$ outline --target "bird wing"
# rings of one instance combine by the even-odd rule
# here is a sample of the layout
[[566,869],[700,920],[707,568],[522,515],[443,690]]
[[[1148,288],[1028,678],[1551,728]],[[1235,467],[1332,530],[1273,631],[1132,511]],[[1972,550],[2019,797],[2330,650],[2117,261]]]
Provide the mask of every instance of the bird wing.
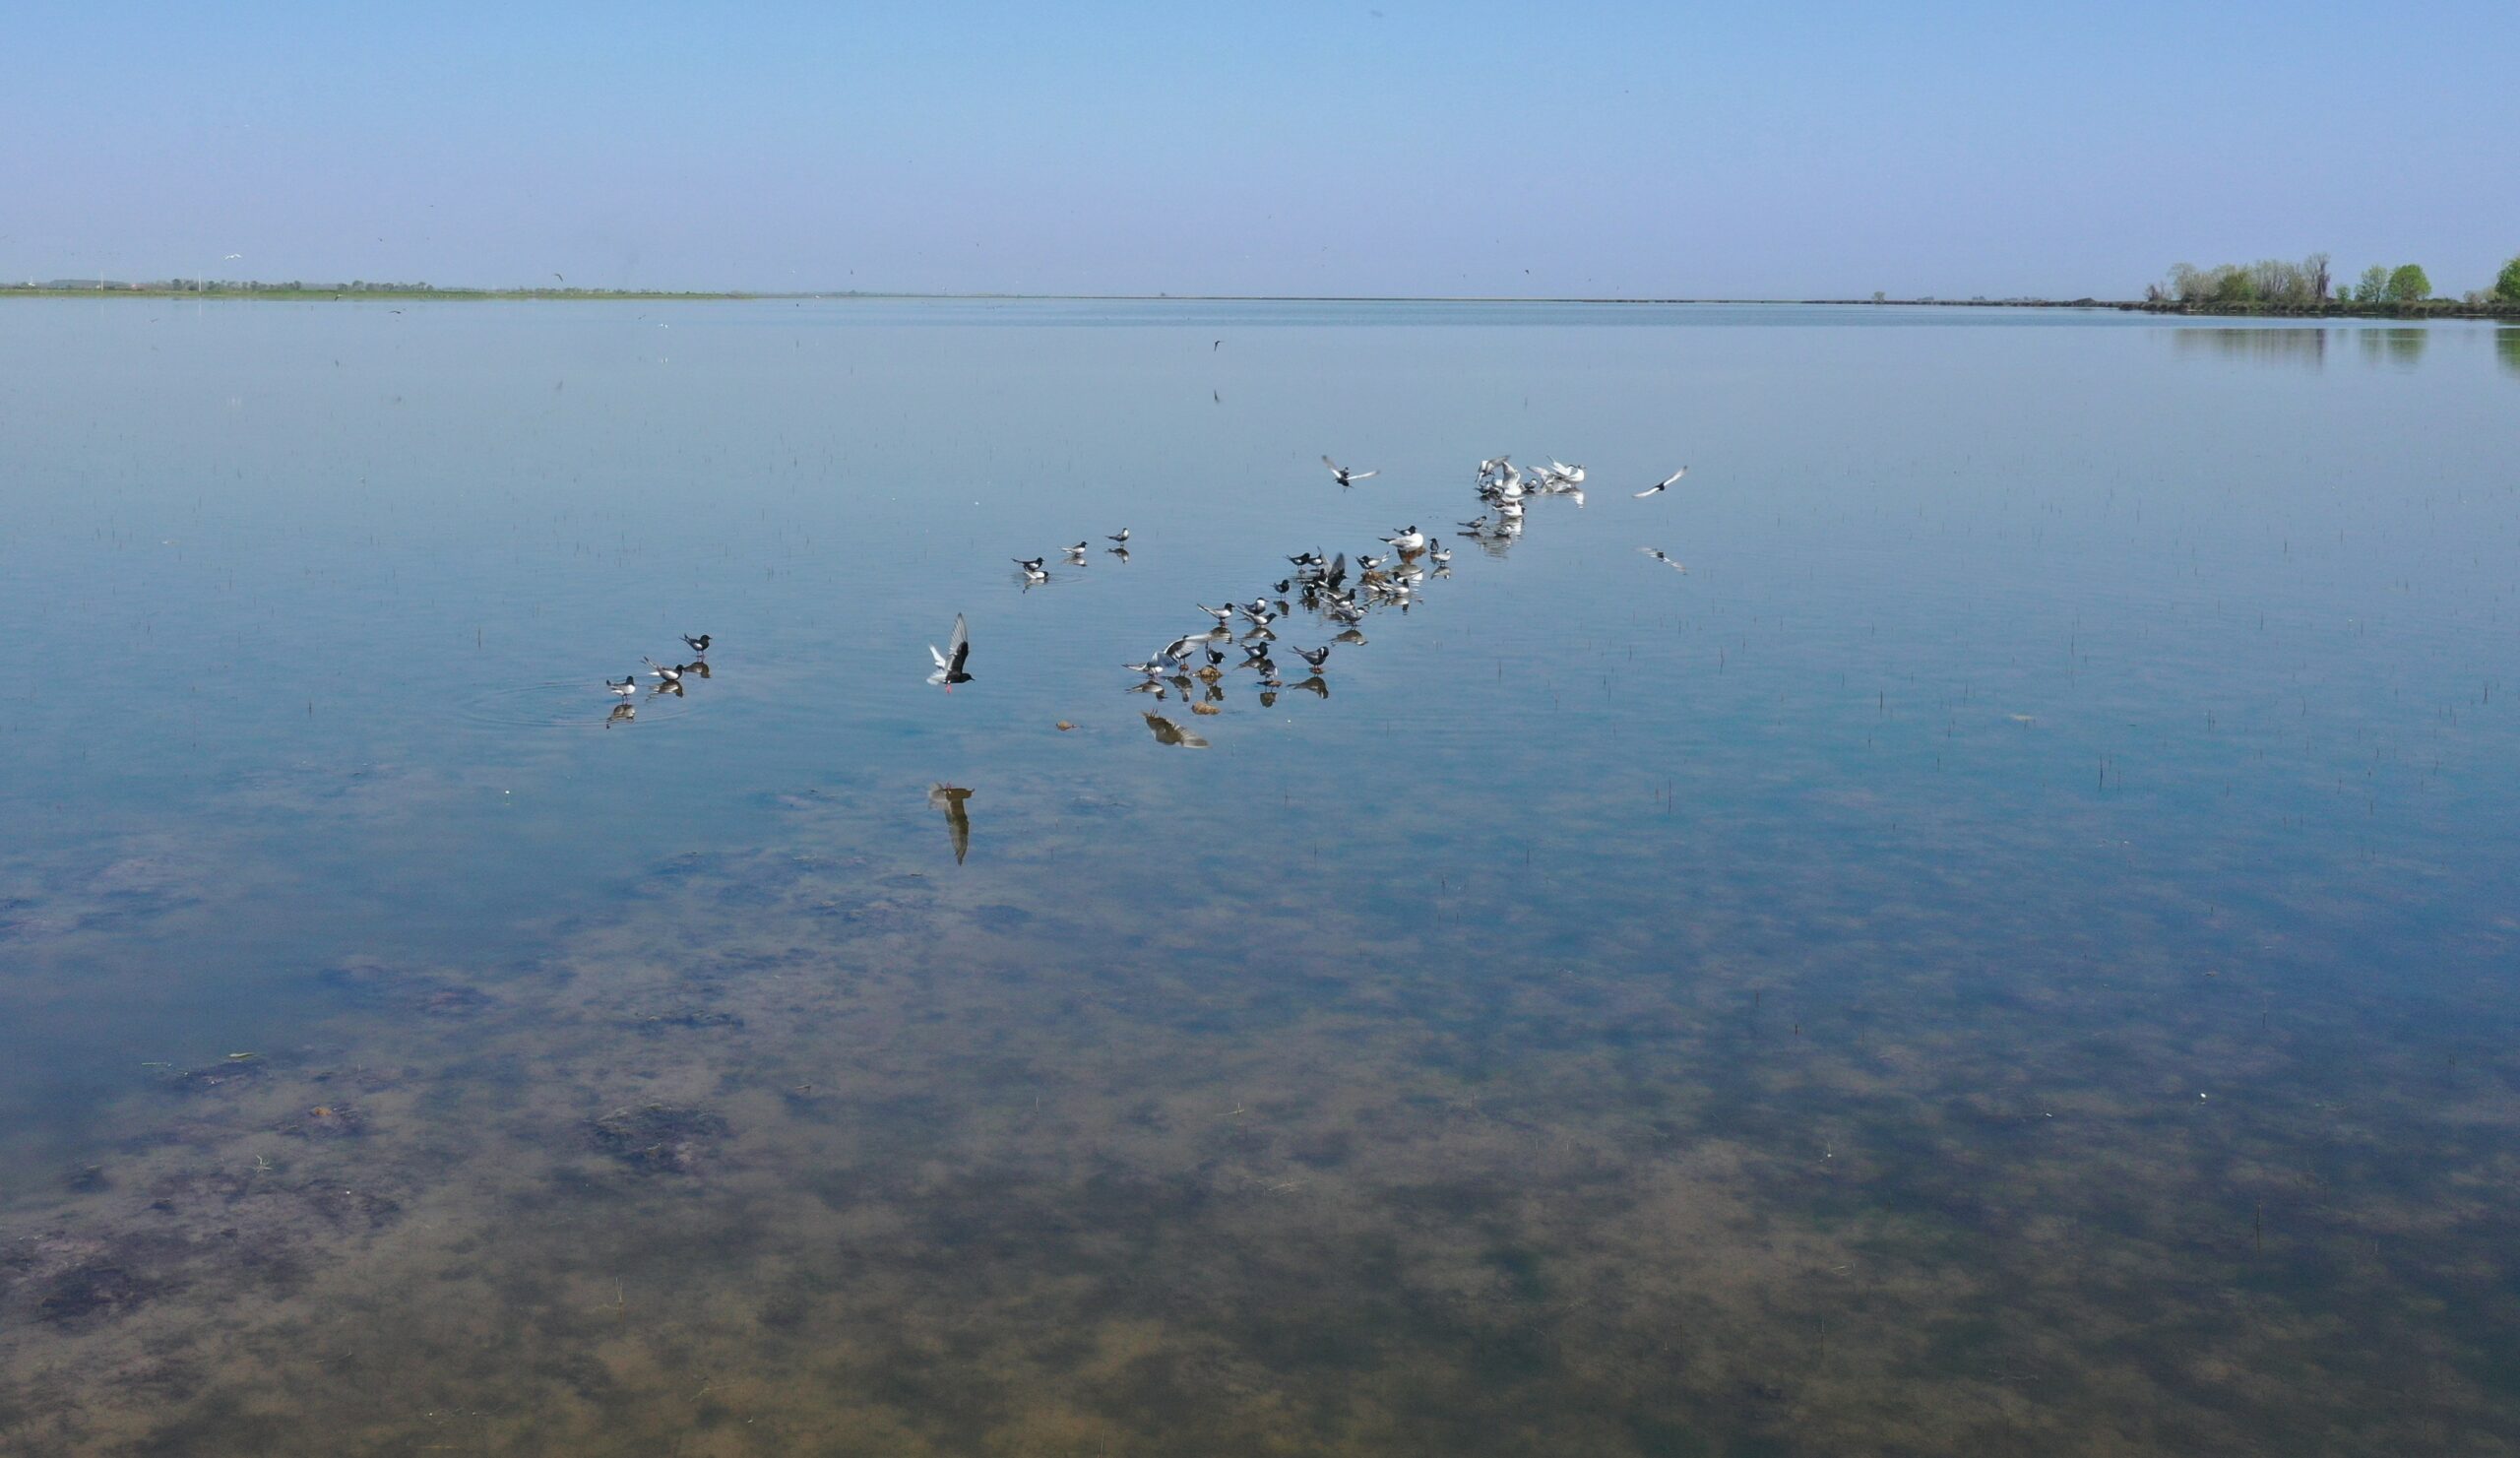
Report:
[[1686,475],[1689,468],[1684,465],[1663,480],[1659,486],[1666,488],[1675,483]]
[[1321,458],[1323,464],[1334,474],[1343,474],[1337,463],[1325,454]]
[[1348,477],[1351,481],[1366,479],[1378,475],[1378,470],[1373,471],[1348,473]]
[[929,650],[936,668],[941,671],[949,669],[950,666],[947,656],[933,645],[929,645]]
[[949,643],[950,656],[949,672],[961,673],[969,657],[970,647],[967,622],[963,614],[958,613]]

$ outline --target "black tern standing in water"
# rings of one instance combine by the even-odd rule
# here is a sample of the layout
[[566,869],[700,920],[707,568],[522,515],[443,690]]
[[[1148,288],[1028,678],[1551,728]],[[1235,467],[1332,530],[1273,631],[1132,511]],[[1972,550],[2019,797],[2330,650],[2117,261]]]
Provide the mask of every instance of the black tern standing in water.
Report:
[[713,640],[710,634],[705,633],[696,637],[689,635],[682,635],[683,640],[695,656],[701,656],[707,653]]
[[643,656],[643,662],[648,664],[651,675],[661,680],[661,687],[678,687],[684,670],[680,666],[662,665]]
[[1033,559],[1014,559],[1021,570],[1027,585],[1035,585],[1047,582],[1049,577],[1043,565],[1044,559],[1038,557]]
[[1689,468],[1683,466],[1658,483],[1634,494],[1636,498],[1641,499],[1665,491],[1685,475]]
[[1342,487],[1346,487],[1378,475],[1378,471],[1355,472],[1340,466],[1325,454],[1321,459]]
[[935,666],[927,681],[947,687],[949,693],[952,685],[973,681],[973,676],[966,671],[970,649],[967,623],[964,615],[958,612],[947,649],[941,651],[931,644],[930,651]]
[[939,783],[933,786],[928,794],[930,805],[943,811],[947,820],[958,865],[964,863],[969,850],[970,824],[966,803],[974,792],[971,789]]
[[1309,666],[1316,673],[1324,667],[1331,653],[1331,647],[1326,645],[1316,649],[1294,647],[1293,652]]
[[1125,527],[1115,534],[1106,534],[1106,539],[1122,546],[1126,545],[1131,536],[1130,530]]
[[1090,541],[1082,540],[1063,549],[1071,555],[1082,555],[1089,549]]
[[638,689],[638,675],[632,674],[617,680],[605,679],[606,687],[617,697],[627,698],[635,695]]

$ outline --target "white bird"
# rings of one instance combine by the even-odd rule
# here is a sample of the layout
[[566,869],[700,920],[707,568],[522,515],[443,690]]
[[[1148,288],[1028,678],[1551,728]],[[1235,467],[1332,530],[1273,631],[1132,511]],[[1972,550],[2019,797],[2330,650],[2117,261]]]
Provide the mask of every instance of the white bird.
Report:
[[1668,565],[1680,572],[1685,573],[1685,566],[1660,549],[1651,547],[1639,547],[1640,552]]
[[1340,466],[1325,454],[1321,459],[1323,463],[1332,473],[1340,485],[1344,487],[1378,475],[1378,471],[1355,472]]
[[1549,466],[1551,475],[1569,485],[1581,484],[1586,478],[1586,469],[1579,465],[1569,465],[1555,461],[1552,457]]
[[1689,468],[1684,466],[1655,485],[1634,494],[1636,498],[1641,499],[1666,490],[1685,475]]
[[1416,553],[1423,549],[1426,544],[1426,539],[1414,524],[1380,539],[1404,554]]

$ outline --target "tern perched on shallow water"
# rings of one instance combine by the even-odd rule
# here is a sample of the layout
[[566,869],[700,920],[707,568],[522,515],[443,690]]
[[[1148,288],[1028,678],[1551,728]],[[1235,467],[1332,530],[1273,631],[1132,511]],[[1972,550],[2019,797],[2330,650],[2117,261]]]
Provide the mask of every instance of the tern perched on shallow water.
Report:
[[683,640],[695,655],[704,655],[709,649],[713,640],[710,634],[704,633],[695,637],[691,635],[682,635]]
[[1668,489],[1685,475],[1689,468],[1683,466],[1658,483],[1646,489],[1632,494],[1639,499],[1653,495]]
[[927,681],[946,686],[972,681],[973,677],[966,670],[970,648],[967,623],[964,614],[957,614],[947,650],[940,650],[931,644],[930,651],[935,666]]
[[1131,534],[1130,530],[1125,527],[1116,533],[1106,535],[1106,539],[1114,542],[1123,545],[1130,539]]
[[1413,524],[1396,532],[1392,535],[1380,539],[1400,552],[1406,554],[1419,552],[1426,544],[1426,537]]
[[1021,570],[1028,584],[1043,583],[1049,579],[1043,564],[1045,559],[1038,557],[1031,559],[1014,559]]
[[643,656],[643,662],[649,666],[651,675],[659,679],[664,686],[678,686],[684,669],[681,666],[661,665]]
[[605,679],[606,687],[616,696],[627,698],[635,695],[638,690],[638,678],[634,673],[617,680]]
[[1378,470],[1373,471],[1357,472],[1342,467],[1326,455],[1321,458],[1323,463],[1330,471],[1341,486],[1345,487],[1379,475]]
[[1324,666],[1332,649],[1326,645],[1316,649],[1294,647],[1292,651],[1317,672]]

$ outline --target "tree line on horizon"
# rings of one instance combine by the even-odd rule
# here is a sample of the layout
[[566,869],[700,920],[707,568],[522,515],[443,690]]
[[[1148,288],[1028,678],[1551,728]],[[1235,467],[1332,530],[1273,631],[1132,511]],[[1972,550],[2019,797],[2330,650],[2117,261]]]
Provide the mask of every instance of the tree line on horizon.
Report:
[[[2147,285],[2145,301],[2241,306],[2317,307],[2332,304],[2408,305],[2433,301],[2433,286],[2426,271],[2418,264],[2370,265],[2354,284],[2337,284],[2332,280],[2329,255],[2320,251],[2298,261],[2271,259],[2245,265],[2226,264],[2201,269],[2184,261],[2172,267],[2165,281]],[[2520,254],[2505,262],[2491,287],[2468,292],[2463,301],[2472,305],[2494,304],[2520,306]]]

